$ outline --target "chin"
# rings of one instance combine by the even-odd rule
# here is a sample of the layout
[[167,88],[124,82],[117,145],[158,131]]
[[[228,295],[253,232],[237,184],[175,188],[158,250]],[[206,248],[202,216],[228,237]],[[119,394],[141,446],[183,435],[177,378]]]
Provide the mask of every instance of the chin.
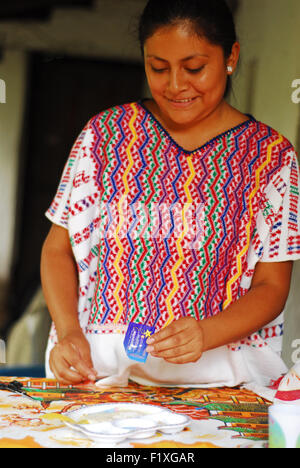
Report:
[[181,111],[175,112],[166,112],[165,116],[166,115],[167,115],[170,121],[177,125],[186,126],[192,125],[201,119],[202,112],[194,113],[186,112],[186,113]]

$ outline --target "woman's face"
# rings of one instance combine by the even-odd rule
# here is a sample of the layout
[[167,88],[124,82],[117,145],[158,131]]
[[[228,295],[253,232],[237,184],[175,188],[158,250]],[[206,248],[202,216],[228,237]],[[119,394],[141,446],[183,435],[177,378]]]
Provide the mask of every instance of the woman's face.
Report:
[[232,56],[226,61],[222,47],[212,44],[204,38],[199,38],[185,24],[160,28],[146,41],[144,49],[146,75],[152,96],[158,106],[160,115],[169,126],[191,126],[197,123],[215,111],[223,101],[228,75],[227,66],[231,65],[234,71],[239,53],[239,45],[235,43]]

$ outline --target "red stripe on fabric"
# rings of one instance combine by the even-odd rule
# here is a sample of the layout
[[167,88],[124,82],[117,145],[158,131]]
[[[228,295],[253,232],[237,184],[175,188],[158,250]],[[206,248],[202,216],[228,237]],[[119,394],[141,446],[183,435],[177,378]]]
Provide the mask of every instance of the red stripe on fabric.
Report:
[[283,401],[292,401],[300,399],[300,388],[299,390],[289,391],[277,391],[276,395],[275,396],[276,399],[279,399]]

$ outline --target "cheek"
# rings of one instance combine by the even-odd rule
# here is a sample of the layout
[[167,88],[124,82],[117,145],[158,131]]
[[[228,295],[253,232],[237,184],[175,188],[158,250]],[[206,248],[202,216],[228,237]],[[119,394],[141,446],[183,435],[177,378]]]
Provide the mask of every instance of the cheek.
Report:
[[224,95],[225,87],[226,89],[227,76],[224,72],[224,70],[218,70],[210,70],[201,77],[194,85],[198,87],[198,90],[208,97],[214,98],[218,98]]
[[147,79],[149,88],[153,96],[154,95],[160,95],[164,92],[165,86],[163,79],[151,78],[150,77]]
[[152,95],[156,93],[157,85],[156,81],[152,78],[151,74],[148,73],[146,68],[146,78],[148,86],[149,89]]

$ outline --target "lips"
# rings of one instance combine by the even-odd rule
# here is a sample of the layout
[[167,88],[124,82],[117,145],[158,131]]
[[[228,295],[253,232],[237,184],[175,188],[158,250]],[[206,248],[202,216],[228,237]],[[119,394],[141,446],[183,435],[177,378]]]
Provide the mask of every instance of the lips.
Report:
[[193,98],[191,98],[189,99],[174,100],[170,100],[173,102],[178,103],[186,103],[191,102],[195,99]]
[[169,101],[173,103],[179,104],[183,104],[192,102],[197,98],[193,98],[177,99],[170,99],[168,98]]
[[181,108],[186,108],[190,107],[194,103],[197,98],[195,97],[191,98],[173,99],[167,98],[167,100],[172,107],[174,108],[178,108],[183,109]]

